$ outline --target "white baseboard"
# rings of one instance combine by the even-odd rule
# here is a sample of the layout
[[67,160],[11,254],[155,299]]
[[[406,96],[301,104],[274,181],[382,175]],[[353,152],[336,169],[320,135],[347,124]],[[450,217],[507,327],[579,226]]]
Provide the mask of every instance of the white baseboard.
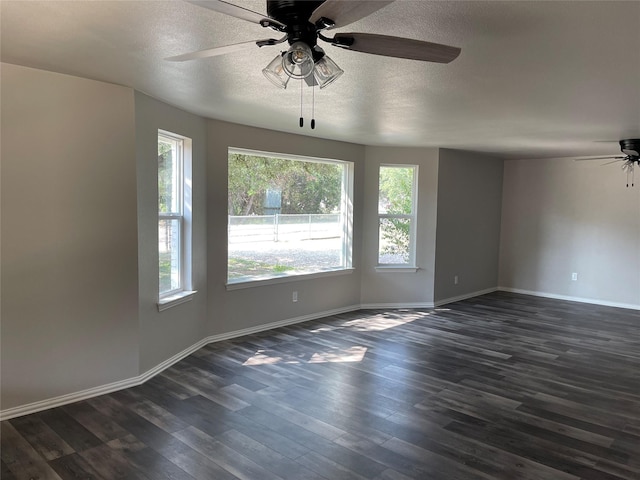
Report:
[[438,300],[434,303],[436,307],[455,302],[460,301],[479,296],[494,292],[498,290],[498,286],[490,288],[461,295],[444,299]]
[[605,300],[571,296],[555,294],[546,292],[535,291],[506,287],[498,287],[497,290],[502,291],[526,295],[529,295],[547,298],[563,300],[584,303],[613,307],[636,310],[640,310],[640,305],[606,301]]
[[48,399],[3,410],[0,410],[0,421],[6,420],[73,403],[120,390],[141,385],[156,375],[208,344],[239,337],[285,326],[361,309],[361,305],[354,305],[270,323],[207,337],[173,356],[139,376]]
[[416,309],[433,308],[435,304],[428,302],[420,302],[416,303],[376,303],[362,304],[360,308],[369,310],[372,309]]
[[105,394],[140,385],[144,381],[139,381],[139,377],[132,378],[72,393],[19,406],[6,409],[0,411],[0,421],[2,421],[21,416],[30,414],[57,407]]

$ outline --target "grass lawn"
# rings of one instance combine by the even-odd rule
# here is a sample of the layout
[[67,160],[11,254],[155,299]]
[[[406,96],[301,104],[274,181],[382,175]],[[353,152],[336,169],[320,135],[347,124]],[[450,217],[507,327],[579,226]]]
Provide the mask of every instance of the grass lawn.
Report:
[[239,258],[228,258],[228,278],[231,279],[249,276],[283,273],[294,269],[293,267],[250,260]]

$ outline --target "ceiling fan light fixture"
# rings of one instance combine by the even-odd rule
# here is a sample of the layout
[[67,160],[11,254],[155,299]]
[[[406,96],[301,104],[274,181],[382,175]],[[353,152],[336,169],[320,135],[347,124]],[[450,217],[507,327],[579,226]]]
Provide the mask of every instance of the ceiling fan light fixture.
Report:
[[266,78],[279,88],[286,90],[287,84],[291,77],[285,72],[283,65],[283,56],[285,55],[281,53],[276,56],[262,71]]
[[321,59],[316,62],[313,71],[314,77],[320,89],[321,89],[329,85],[339,78],[344,72],[333,60],[326,55],[324,55]]
[[314,61],[310,47],[304,42],[299,41],[293,43],[282,58],[282,66],[286,74],[290,77],[296,79],[302,79],[307,77],[313,73],[314,67]]

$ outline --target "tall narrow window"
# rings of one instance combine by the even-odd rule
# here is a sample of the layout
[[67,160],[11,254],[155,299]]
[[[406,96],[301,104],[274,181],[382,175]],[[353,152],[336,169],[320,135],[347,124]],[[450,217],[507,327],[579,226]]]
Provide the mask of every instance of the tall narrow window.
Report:
[[352,228],[351,224],[352,170],[354,165],[350,162],[230,149],[228,157],[228,285],[275,278],[351,269]]
[[185,146],[190,146],[190,140],[167,132],[160,131],[158,135],[158,220],[159,248],[158,252],[159,278],[159,299],[170,297],[190,289],[189,268],[187,261],[190,253],[187,228],[190,223],[185,215],[185,193],[190,193],[189,186],[185,181]]
[[416,215],[416,190],[417,166],[409,165],[381,165],[379,172],[379,196],[378,200],[379,234],[378,264],[382,266],[415,266],[415,237]]

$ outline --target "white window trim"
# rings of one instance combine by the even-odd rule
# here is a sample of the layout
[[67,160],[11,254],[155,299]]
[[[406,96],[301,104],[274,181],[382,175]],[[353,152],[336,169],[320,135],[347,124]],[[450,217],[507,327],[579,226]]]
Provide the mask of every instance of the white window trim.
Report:
[[181,146],[180,151],[180,163],[179,168],[181,173],[178,194],[181,199],[179,212],[158,213],[158,220],[179,220],[181,233],[180,240],[180,288],[158,294],[157,305],[159,312],[175,306],[190,301],[197,292],[193,289],[192,278],[192,227],[193,223],[192,210],[192,139],[166,130],[158,129],[158,137],[165,137],[169,140],[179,141]]
[[198,291],[188,291],[184,290],[172,295],[165,295],[160,298],[157,304],[158,311],[163,311],[178,305],[191,301],[197,292]]
[[391,265],[391,264],[387,266],[383,265],[379,265],[375,267],[375,271],[379,273],[416,273],[419,269],[419,267],[413,266]]
[[345,274],[350,274],[354,270],[352,262],[353,250],[353,196],[354,162],[351,161],[291,154],[270,152],[229,146],[227,154],[238,154],[259,156],[263,157],[317,163],[333,163],[344,167],[343,174],[343,186],[341,202],[344,213],[342,226],[345,237],[342,247],[342,257],[344,261],[344,267],[311,272],[284,274],[277,274],[254,279],[239,280],[229,281],[228,276],[225,285],[228,291],[280,283],[285,283],[303,279],[308,279]]
[[[417,224],[418,192],[418,184],[419,166],[414,164],[397,164],[381,163],[378,168],[378,194],[376,200],[379,201],[380,195],[379,186],[380,170],[382,167],[399,168],[412,168],[414,172],[413,174],[412,197],[412,214],[382,214],[378,212],[377,216],[378,228],[376,259],[377,259],[375,268],[376,272],[395,273],[410,273],[417,272],[418,268],[416,260],[416,254],[417,244],[416,240]],[[379,239],[380,219],[385,218],[410,219],[410,230],[409,261],[406,263],[390,264],[383,264],[379,263],[380,251]]]

